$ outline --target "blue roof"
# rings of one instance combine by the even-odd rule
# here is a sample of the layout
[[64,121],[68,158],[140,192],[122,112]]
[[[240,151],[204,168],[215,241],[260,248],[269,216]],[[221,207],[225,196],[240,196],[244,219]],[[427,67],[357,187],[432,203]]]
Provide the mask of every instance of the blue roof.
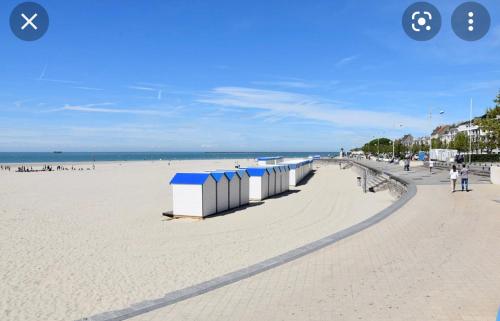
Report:
[[273,156],[271,157],[260,157],[256,159],[259,161],[272,160],[276,160],[284,158],[281,156]]
[[174,185],[179,184],[200,185],[201,185],[205,183],[205,182],[210,175],[209,173],[177,173],[172,179],[169,183]]
[[288,164],[289,169],[295,169],[299,166],[297,164]]
[[218,170],[215,172],[221,172],[225,174],[230,181],[236,176],[238,176],[240,175],[237,175],[237,171],[235,170]]
[[268,172],[266,168],[246,168],[246,170],[249,176],[261,176],[265,175],[266,172]]
[[216,171],[214,172],[210,172],[210,173],[215,180],[217,182],[218,182],[222,179],[223,179],[224,175],[227,179],[228,178],[225,172],[222,172]]
[[240,169],[236,170],[237,174],[241,177],[240,178],[244,176],[245,175],[249,176],[248,175],[248,174],[246,170],[244,169]]

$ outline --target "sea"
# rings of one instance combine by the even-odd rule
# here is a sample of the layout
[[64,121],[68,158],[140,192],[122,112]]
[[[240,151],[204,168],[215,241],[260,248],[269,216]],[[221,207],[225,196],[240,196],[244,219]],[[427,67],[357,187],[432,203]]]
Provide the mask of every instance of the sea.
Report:
[[280,156],[288,158],[302,158],[314,155],[319,155],[323,157],[331,156],[332,158],[340,154],[337,152],[0,152],[0,163],[4,164],[25,163],[60,163],[83,162],[137,161],[150,160],[195,160],[218,159],[254,159],[259,157],[274,156]]

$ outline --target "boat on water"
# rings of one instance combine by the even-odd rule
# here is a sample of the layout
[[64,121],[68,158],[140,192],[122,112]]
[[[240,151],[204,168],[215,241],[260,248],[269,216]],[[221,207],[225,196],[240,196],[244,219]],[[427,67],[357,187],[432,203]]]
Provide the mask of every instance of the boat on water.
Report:
[[53,151],[54,154],[61,154],[64,152],[60,151]]

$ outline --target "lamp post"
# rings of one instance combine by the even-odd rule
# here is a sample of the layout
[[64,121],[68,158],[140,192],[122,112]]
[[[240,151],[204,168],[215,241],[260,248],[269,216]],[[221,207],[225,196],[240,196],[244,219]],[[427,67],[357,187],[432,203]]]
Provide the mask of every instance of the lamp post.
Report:
[[[392,141],[393,147],[392,158],[394,161],[395,155],[395,140],[397,139],[393,139],[393,143]],[[400,130],[403,126],[403,124],[399,124],[399,128]]]
[[473,102],[471,97],[470,102],[470,111],[469,128],[469,165],[471,164],[472,146],[472,114]]

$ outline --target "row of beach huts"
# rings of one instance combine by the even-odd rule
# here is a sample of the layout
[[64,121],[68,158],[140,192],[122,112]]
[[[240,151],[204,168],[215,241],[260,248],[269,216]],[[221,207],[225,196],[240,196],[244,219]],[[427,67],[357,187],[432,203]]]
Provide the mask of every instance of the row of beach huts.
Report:
[[251,201],[261,201],[269,197],[288,191],[290,186],[296,186],[313,170],[313,159],[295,159],[285,160],[281,157],[263,157],[257,159],[258,167],[238,168],[230,170],[216,170],[192,173],[176,173],[171,181],[173,200],[173,217],[195,217],[202,218],[246,205]]

